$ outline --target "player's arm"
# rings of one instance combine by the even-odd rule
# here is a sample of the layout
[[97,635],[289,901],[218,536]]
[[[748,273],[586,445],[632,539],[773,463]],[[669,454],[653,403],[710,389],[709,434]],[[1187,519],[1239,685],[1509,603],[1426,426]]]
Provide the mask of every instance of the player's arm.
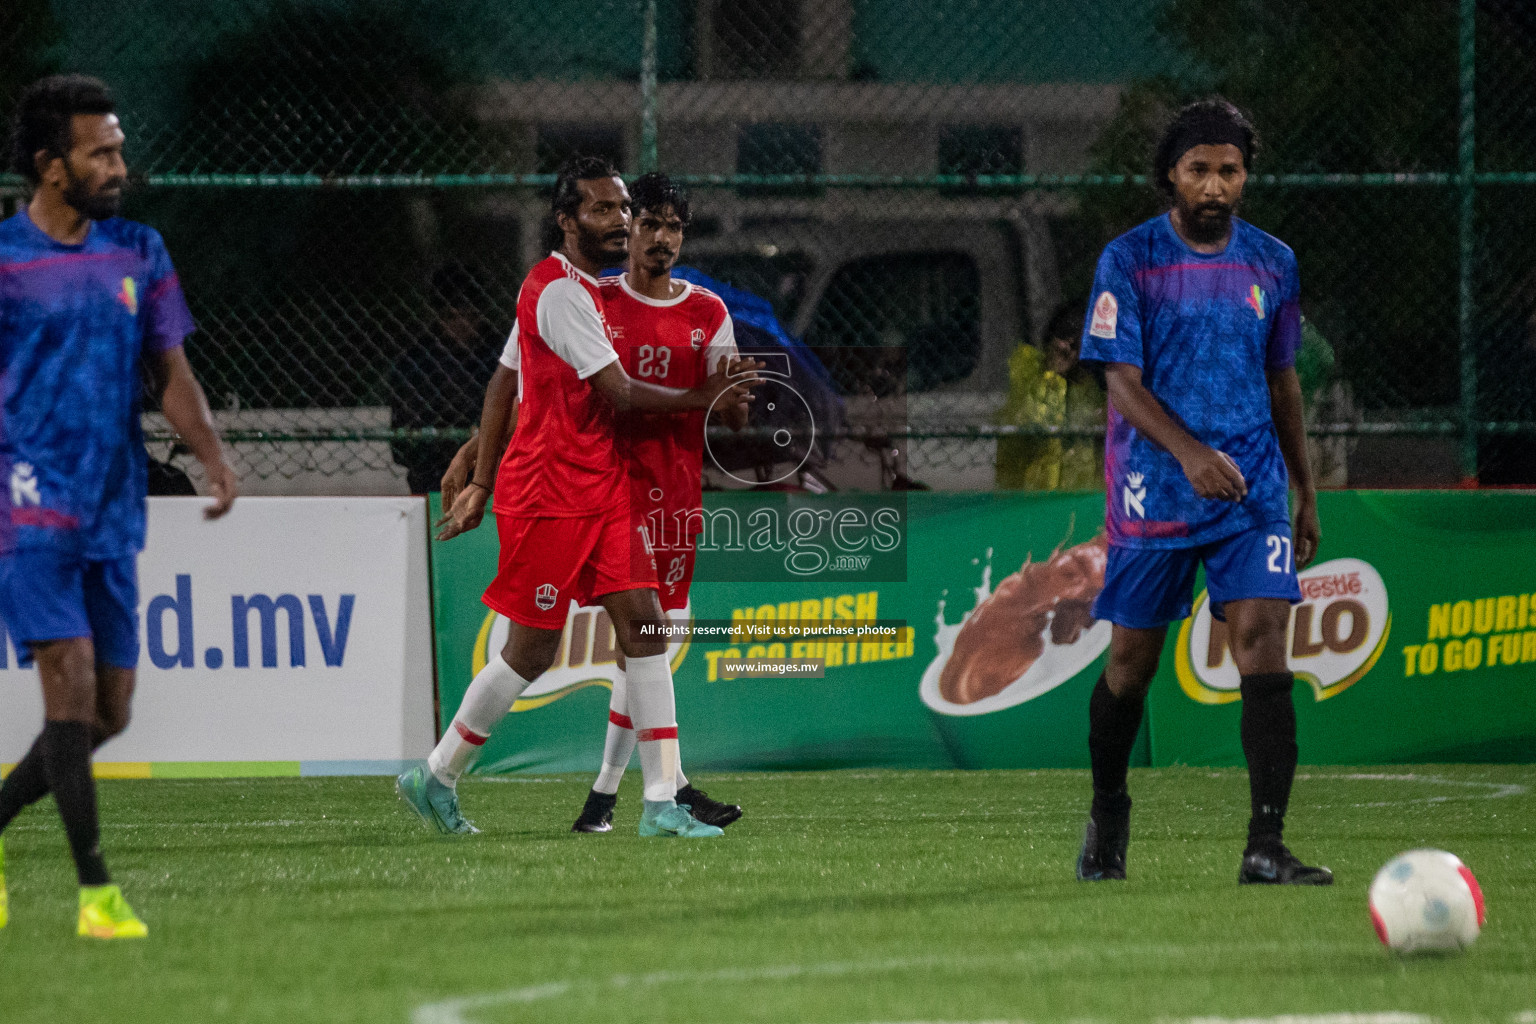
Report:
[[1141,368],[1132,364],[1112,362],[1105,366],[1110,401],[1121,416],[1141,433],[1166,450],[1176,458],[1197,494],[1205,498],[1239,501],[1247,494],[1246,484],[1239,469],[1229,456],[1200,442],[1171,417],[1163,406],[1143,384]]
[[754,375],[755,364],[742,375],[732,376],[732,365],[723,361],[701,384],[689,389],[678,389],[648,383],[631,378],[618,360],[614,360],[590,377],[593,388],[622,413],[635,412],[675,413],[708,410],[718,399],[722,408],[752,402],[751,390],[763,382]]
[[486,502],[491,496],[499,460],[506,448],[516,424],[519,372],[499,362],[486,390],[478,433],[464,446],[475,445],[475,459],[472,473],[452,504],[435,525],[441,528],[437,536],[441,542],[477,528],[483,518]]
[[[720,368],[723,363],[728,374],[734,376],[754,373],[765,365],[753,359],[742,359],[734,335],[734,323],[725,304],[716,298],[717,311],[720,321],[704,353],[703,366],[707,374],[710,367]],[[733,403],[721,403],[715,406],[718,419],[735,433],[744,429],[748,421],[750,409],[750,400],[744,399]]]
[[1301,389],[1295,367],[1267,370],[1272,416],[1284,461],[1297,496],[1294,533],[1295,564],[1298,570],[1306,568],[1315,557],[1320,540],[1320,523],[1317,510],[1316,491],[1307,452]]
[[148,353],[146,360],[164,415],[204,468],[214,503],[204,510],[205,518],[215,519],[225,514],[231,507],[239,492],[238,478],[224,456],[204,392],[193,373],[182,346],[177,345],[162,351]]

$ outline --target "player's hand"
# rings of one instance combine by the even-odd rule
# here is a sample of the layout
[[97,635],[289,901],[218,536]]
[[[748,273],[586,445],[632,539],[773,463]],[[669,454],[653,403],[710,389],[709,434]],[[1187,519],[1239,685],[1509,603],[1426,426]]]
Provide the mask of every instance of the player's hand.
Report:
[[695,390],[707,403],[705,407],[717,406],[721,408],[742,405],[753,401],[751,390],[765,382],[755,372],[764,365],[749,357],[733,360],[721,356],[713,371]]
[[738,409],[743,421],[750,411],[750,405],[756,399],[749,389],[760,386],[765,381],[756,375],[766,364],[750,357],[722,360],[726,374],[730,378],[737,381],[737,385],[732,387],[733,395],[727,398],[724,407],[734,407]]
[[473,438],[457,451],[445,471],[440,483],[441,497],[441,508],[450,509],[455,503],[459,494],[468,481],[474,469],[475,446]]
[[1296,568],[1298,572],[1306,568],[1315,558],[1320,542],[1320,525],[1315,496],[1301,496],[1298,500],[1293,536]]
[[215,501],[203,509],[204,518],[208,520],[218,519],[228,512],[239,494],[239,484],[237,475],[229,463],[221,457],[213,466],[205,466],[209,491]]
[[728,376],[734,376],[748,374],[755,375],[757,370],[762,369],[766,364],[758,361],[751,357],[742,357],[736,358],[722,357],[716,366],[717,373],[722,371]]
[[1247,494],[1246,483],[1235,462],[1225,453],[1204,445],[1198,445],[1191,452],[1180,459],[1181,466],[1196,493],[1203,498],[1233,501],[1241,501]]
[[437,540],[446,541],[478,527],[483,518],[486,501],[490,495],[480,484],[470,483],[461,489],[452,505],[433,526],[439,528]]

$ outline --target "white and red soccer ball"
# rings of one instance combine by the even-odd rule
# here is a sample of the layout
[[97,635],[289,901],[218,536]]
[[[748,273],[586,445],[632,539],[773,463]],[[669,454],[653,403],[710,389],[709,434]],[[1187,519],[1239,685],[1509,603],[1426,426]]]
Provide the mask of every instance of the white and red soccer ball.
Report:
[[1478,936],[1486,918],[1483,896],[1474,874],[1454,854],[1434,849],[1417,849],[1396,856],[1377,872],[1369,891],[1370,912],[1377,935],[1384,944],[1398,952],[1459,949],[1470,945]]

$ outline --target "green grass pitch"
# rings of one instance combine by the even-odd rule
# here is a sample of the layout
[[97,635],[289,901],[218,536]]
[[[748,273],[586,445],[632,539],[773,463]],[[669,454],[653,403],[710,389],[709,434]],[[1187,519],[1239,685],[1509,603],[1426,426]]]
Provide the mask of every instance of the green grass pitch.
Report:
[[[1136,804],[1128,883],[1084,885],[1071,878],[1088,786],[1084,772],[850,772],[700,776],[698,783],[747,809],[722,840],[687,842],[637,839],[638,771],[622,790],[614,834],[580,837],[567,832],[590,780],[571,777],[465,781],[463,805],[485,834],[456,840],[427,834],[381,778],[103,782],[101,792],[107,860],[152,932],[148,942],[91,944],[73,937],[74,879],[51,800],[28,811],[4,834],[12,921],[0,934],[0,1021],[496,1024],[527,1021],[668,1022],[1146,1021],[1355,1014],[1355,1024],[1536,1020],[1536,766],[1303,769],[1293,801],[1289,838],[1300,855],[1333,866],[1340,882],[1326,890],[1239,889],[1235,882],[1247,809],[1241,771],[1137,770],[1131,780]],[[1365,906],[1370,877],[1394,852],[1425,844],[1456,851],[1480,877],[1490,919],[1478,944],[1462,955],[1398,960],[1376,943]]]

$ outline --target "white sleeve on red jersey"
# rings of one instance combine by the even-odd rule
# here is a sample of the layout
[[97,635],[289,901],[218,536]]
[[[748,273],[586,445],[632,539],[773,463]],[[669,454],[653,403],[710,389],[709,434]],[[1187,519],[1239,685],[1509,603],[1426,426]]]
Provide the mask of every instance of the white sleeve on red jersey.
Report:
[[732,319],[725,309],[723,302],[719,302],[723,320],[706,347],[704,354],[706,375],[712,373],[722,357],[734,360],[740,356],[735,339]]
[[499,359],[501,365],[512,371],[520,371],[520,356],[518,326],[515,320],[505,347]]
[[537,301],[537,331],[554,353],[574,369],[580,379],[588,378],[619,358],[608,337],[602,316],[590,292],[579,282],[570,278],[558,278],[544,287]]

